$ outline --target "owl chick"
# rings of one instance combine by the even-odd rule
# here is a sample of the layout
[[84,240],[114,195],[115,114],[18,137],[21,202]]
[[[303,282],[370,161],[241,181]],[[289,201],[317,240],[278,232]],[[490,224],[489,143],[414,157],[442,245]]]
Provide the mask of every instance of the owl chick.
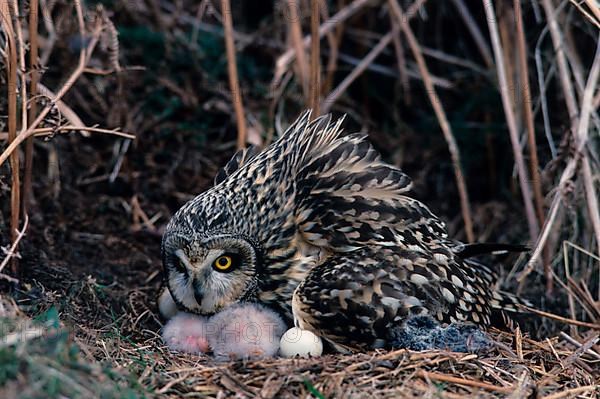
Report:
[[518,299],[496,289],[496,277],[491,269],[471,259],[478,254],[506,248],[500,245],[466,245],[449,238],[445,224],[422,203],[408,196],[412,180],[400,170],[384,162],[362,134],[341,135],[342,118],[333,124],[329,115],[310,121],[310,113],[305,113],[273,144],[259,153],[253,148],[241,149],[217,175],[214,186],[187,203],[174,215],[166,228],[162,243],[162,255],[168,288],[178,308],[203,315],[211,315],[235,303],[258,302],[277,310],[300,328],[314,332],[340,351],[356,348],[392,347],[396,341],[391,333],[409,317],[428,315],[443,323],[465,322],[486,327],[506,311],[515,311]]
[[179,312],[169,320],[162,330],[162,335],[163,341],[171,350],[195,354],[203,354],[210,351],[209,338],[214,333],[211,329],[207,318],[202,316],[183,312]]
[[286,326],[281,317],[274,312],[258,304],[247,303],[229,306],[210,319],[211,326],[217,333],[209,336],[209,343],[213,351],[213,355],[220,360],[225,360],[239,358],[259,358],[275,356],[279,349],[280,338],[286,330]]

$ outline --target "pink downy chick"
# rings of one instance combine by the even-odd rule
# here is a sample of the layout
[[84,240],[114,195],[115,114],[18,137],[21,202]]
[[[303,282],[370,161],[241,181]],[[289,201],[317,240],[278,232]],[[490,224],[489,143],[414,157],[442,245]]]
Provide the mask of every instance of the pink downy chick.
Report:
[[170,350],[196,354],[206,353],[210,351],[209,338],[211,331],[208,321],[206,317],[183,312],[179,312],[169,320],[167,324],[163,327],[162,334],[163,340]]
[[286,329],[286,325],[277,313],[261,305],[250,303],[246,303],[229,306],[211,318],[209,322],[212,330],[218,333],[209,335],[209,343],[216,359],[223,360],[241,358],[259,358],[275,356],[278,352],[280,339]]

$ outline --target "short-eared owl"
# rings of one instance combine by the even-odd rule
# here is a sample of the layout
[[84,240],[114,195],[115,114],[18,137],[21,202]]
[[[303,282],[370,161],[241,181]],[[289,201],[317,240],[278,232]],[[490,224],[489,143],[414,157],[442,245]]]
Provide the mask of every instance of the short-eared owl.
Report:
[[315,332],[338,348],[349,347],[371,348],[390,345],[389,331],[411,315],[428,315],[442,322],[469,322],[484,326],[489,325],[495,315],[514,308],[515,298],[495,289],[495,274],[487,267],[467,258],[502,246],[466,245],[449,238],[444,223],[423,204],[407,195],[412,180],[400,170],[384,162],[362,134],[342,135],[341,120],[333,123],[328,115],[310,122],[310,113],[305,113],[274,143],[260,153],[251,148],[238,152],[216,177],[214,186],[187,203],[172,218],[163,236],[162,253],[168,289],[179,309],[209,316],[237,302],[259,302],[277,310],[300,327]]

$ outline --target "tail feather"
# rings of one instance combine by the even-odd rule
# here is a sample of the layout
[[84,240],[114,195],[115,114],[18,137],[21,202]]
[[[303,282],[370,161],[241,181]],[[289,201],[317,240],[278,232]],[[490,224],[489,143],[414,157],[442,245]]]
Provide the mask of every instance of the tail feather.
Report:
[[494,299],[492,303],[492,308],[506,311],[516,313],[524,312],[520,306],[526,306],[530,307],[533,305],[528,300],[519,297],[511,293],[504,291],[498,290],[494,295]]
[[514,317],[527,312],[518,305],[529,306],[533,306],[530,302],[513,294],[503,291],[498,291],[494,294],[494,298],[492,302],[492,325],[499,327],[504,326],[513,329],[519,324],[515,322]]
[[493,243],[474,243],[472,244],[462,244],[454,248],[454,251],[460,258],[465,259],[487,254],[498,255],[505,254],[511,252],[525,252],[529,250],[527,246],[511,244]]

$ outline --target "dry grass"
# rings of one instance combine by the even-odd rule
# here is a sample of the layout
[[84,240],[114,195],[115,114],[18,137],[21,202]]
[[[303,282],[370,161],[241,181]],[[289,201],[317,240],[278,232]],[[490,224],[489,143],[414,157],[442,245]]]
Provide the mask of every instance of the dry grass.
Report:
[[[173,353],[164,347],[154,328],[157,316],[151,304],[148,286],[127,293],[127,311],[114,321],[95,328],[89,311],[102,312],[104,306],[89,299],[76,305],[85,307],[72,311],[81,312],[84,320],[75,326],[63,346],[75,345],[80,353],[68,363],[44,351],[46,341],[64,334],[53,325],[28,322],[8,301],[3,301],[2,316],[10,318],[1,322],[5,333],[1,338],[0,356],[8,356],[1,351],[11,347],[18,348],[19,361],[29,365],[15,372],[20,377],[0,390],[4,395],[21,391],[32,396],[42,393],[43,384],[28,387],[17,381],[28,381],[33,373],[40,373],[41,382],[50,379],[55,370],[63,375],[62,380],[71,381],[57,393],[85,396],[91,388],[100,389],[109,397],[118,397],[125,389],[130,396],[165,397],[225,397],[236,394],[245,397],[361,397],[367,394],[371,397],[384,398],[421,396],[446,398],[471,397],[526,397],[555,398],[580,396],[590,398],[600,394],[598,385],[600,354],[591,348],[598,343],[598,333],[587,332],[577,340],[564,333],[561,337],[537,341],[521,334],[518,329],[512,333],[494,330],[490,332],[498,346],[486,354],[469,354],[438,351],[414,352],[404,350],[380,351],[350,355],[331,355],[310,359],[269,359],[253,361],[218,362],[208,357]],[[85,385],[89,378],[103,376],[91,385]],[[103,368],[96,368],[95,359],[102,359]],[[47,365],[38,370],[32,366],[33,359],[39,365]],[[84,288],[92,288],[94,282],[84,283]],[[0,376],[8,366],[0,366]]]
[[[600,219],[597,188],[600,171],[598,155],[600,48],[600,14],[593,1],[483,2],[449,2],[361,0],[282,0],[257,21],[222,2],[114,1],[114,11],[79,3],[30,0],[30,10],[15,0],[1,3],[0,70],[0,216],[0,314],[0,397],[231,397],[466,397],[599,398],[600,365]],[[514,331],[490,331],[498,344],[491,352],[474,355],[399,350],[303,359],[218,363],[208,358],[170,353],[161,344],[154,299],[160,284],[160,232],[177,207],[207,186],[237,144],[269,142],[300,109],[309,107],[325,112],[348,113],[351,128],[366,129],[387,158],[414,176],[417,195],[445,218],[454,237],[470,241],[516,241],[533,243],[532,254],[514,261],[513,270],[504,274],[505,286],[534,301],[536,307]],[[5,266],[19,259],[21,274]],[[100,133],[94,137],[75,137],[74,132]],[[481,195],[487,181],[495,195]],[[268,72],[251,75],[263,66]]]

